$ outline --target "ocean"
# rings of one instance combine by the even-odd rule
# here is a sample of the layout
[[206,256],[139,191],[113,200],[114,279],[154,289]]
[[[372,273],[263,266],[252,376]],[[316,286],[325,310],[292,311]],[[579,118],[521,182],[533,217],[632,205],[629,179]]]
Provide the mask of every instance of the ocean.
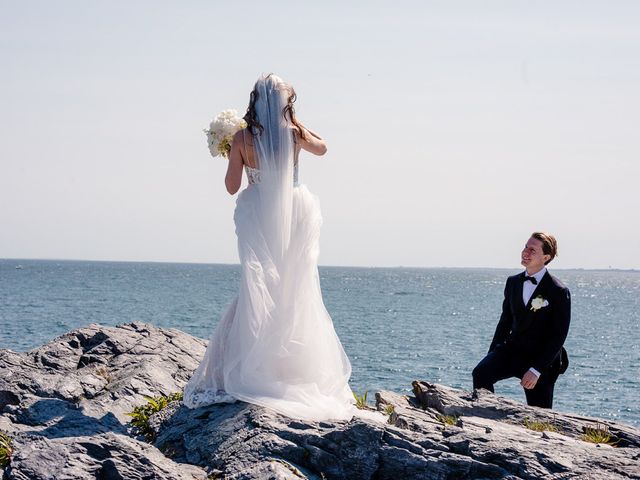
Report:
[[[412,380],[418,379],[471,390],[471,371],[487,350],[500,314],[505,277],[519,271],[503,269],[459,269],[319,267],[324,301],[352,364],[351,388],[358,393],[373,392],[383,389],[409,393]],[[208,339],[220,315],[236,294],[240,271],[237,265],[29,260],[0,259],[0,347],[24,352],[70,330],[92,323],[111,325],[139,321],[177,329]],[[552,270],[572,291],[572,322],[566,346],[570,357],[570,368],[556,383],[554,409],[613,420],[640,427],[640,271]],[[497,384],[496,393],[524,402],[524,393],[515,378]]]

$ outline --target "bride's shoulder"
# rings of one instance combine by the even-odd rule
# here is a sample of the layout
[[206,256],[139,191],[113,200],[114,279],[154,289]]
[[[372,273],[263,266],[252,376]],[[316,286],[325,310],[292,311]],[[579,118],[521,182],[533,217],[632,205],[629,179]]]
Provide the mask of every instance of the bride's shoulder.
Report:
[[252,145],[253,135],[252,137],[251,133],[248,128],[244,128],[239,130],[233,135],[232,141],[234,142],[238,142],[243,144]]

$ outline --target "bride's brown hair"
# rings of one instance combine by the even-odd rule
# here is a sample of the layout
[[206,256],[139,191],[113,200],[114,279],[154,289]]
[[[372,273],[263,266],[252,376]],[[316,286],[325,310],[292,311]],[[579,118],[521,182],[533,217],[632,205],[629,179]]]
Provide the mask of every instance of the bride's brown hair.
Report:
[[[286,83],[286,88],[289,93],[287,100],[287,104],[283,109],[282,113],[283,117],[291,123],[297,131],[302,140],[306,138],[304,129],[298,121],[295,114],[294,104],[297,98],[294,87]],[[247,124],[249,131],[254,135],[261,134],[265,128],[258,122],[257,115],[255,108],[255,104],[258,99],[257,83],[256,85],[250,94],[250,101],[245,116],[243,117]],[[269,74],[266,78],[270,77],[274,74]]]

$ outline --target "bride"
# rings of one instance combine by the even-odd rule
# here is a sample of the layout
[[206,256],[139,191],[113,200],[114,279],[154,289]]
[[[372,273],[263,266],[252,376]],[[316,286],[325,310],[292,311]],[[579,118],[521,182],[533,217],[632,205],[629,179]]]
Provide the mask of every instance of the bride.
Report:
[[297,98],[293,88],[272,73],[257,79],[245,117],[248,126],[234,135],[225,182],[230,195],[236,193],[240,187],[243,168],[250,184],[238,197],[234,216],[241,267],[240,289],[237,296],[223,315],[211,338],[203,360],[184,389],[184,404],[190,408],[237,399],[270,408],[289,417],[307,420],[349,419],[354,415],[353,396],[348,383],[352,368],[322,301],[317,265],[319,250],[319,233],[322,220],[318,200],[305,186],[298,183],[299,154],[302,149],[318,156],[326,152],[325,141],[296,120],[293,104]]

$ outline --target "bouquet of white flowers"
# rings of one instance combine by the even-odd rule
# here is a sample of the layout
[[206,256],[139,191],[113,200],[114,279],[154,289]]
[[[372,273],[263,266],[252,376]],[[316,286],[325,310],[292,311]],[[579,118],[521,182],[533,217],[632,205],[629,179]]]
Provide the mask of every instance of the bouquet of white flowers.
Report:
[[237,111],[233,109],[227,109],[218,114],[210,124],[210,128],[204,130],[207,137],[208,148],[213,157],[220,155],[227,158],[230,152],[233,135],[238,131],[247,126],[246,122],[237,115]]

